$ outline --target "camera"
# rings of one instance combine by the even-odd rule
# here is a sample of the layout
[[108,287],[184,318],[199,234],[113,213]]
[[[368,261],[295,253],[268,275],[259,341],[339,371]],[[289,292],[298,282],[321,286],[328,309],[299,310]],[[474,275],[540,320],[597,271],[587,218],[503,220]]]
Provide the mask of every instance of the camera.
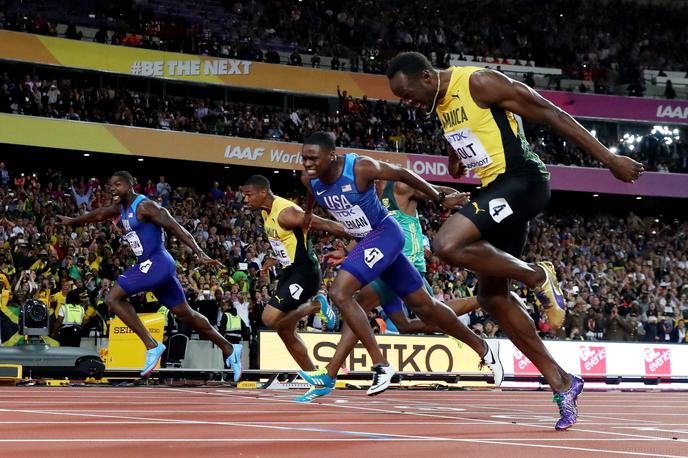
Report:
[[46,305],[41,301],[34,299],[30,299],[22,305],[19,316],[19,333],[23,335],[32,336],[44,336],[49,334],[49,314]]

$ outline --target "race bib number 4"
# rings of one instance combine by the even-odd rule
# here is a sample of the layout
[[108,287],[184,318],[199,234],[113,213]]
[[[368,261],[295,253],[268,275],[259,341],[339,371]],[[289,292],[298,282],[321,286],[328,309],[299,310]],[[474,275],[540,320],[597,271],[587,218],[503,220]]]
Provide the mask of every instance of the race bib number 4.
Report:
[[333,217],[343,225],[347,233],[353,237],[360,238],[365,236],[372,231],[372,227],[366,215],[358,205],[355,205],[349,208],[339,210],[329,210]]
[[500,223],[509,216],[514,213],[508,202],[503,198],[496,198],[489,201],[489,213],[492,218],[495,222]]
[[136,232],[130,231],[132,232],[127,232],[124,236],[132,250],[137,257],[143,255],[143,247],[139,238]]
[[468,170],[480,167],[484,167],[491,164],[492,160],[484,147],[476,135],[468,128],[445,133],[445,138],[452,146],[456,154]]
[[280,240],[273,239],[269,239],[269,242],[274,252],[277,259],[283,267],[290,266],[292,263],[284,243]]

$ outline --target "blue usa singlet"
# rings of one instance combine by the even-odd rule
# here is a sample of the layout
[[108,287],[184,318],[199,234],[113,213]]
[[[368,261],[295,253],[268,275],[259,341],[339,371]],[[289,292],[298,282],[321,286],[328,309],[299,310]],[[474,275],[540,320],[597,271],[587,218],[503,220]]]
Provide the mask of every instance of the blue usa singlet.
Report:
[[319,179],[310,180],[311,191],[319,205],[328,210],[332,217],[341,223],[349,235],[357,239],[363,238],[376,228],[388,217],[388,213],[376,195],[375,188],[372,184],[366,190],[359,190],[356,181],[354,166],[358,156],[352,153],[344,154],[344,165],[342,173],[336,181],[330,184],[324,183]]
[[138,219],[136,213],[137,208],[140,203],[148,198],[138,194],[127,209],[120,205],[121,223],[125,231],[125,238],[129,244],[138,261],[150,259],[152,255],[165,250],[164,245],[162,228],[156,224],[143,222]]

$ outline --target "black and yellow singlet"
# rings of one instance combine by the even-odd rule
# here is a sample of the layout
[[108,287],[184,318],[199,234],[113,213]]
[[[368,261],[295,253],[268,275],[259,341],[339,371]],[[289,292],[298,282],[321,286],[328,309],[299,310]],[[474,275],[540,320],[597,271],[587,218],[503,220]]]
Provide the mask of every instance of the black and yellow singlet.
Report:
[[278,222],[278,217],[282,210],[289,207],[298,207],[296,204],[286,199],[276,196],[274,200],[270,213],[263,209],[262,214],[266,234],[277,259],[283,268],[307,265],[318,267],[318,262],[313,250],[311,242],[307,232],[300,228],[290,229],[285,229],[280,226]]
[[452,75],[446,94],[438,103],[436,110],[447,140],[452,146],[457,155],[469,171],[474,169],[484,187],[503,174],[510,176],[530,176],[537,179],[548,180],[549,174],[540,158],[530,148],[514,114],[499,107],[482,108],[474,100],[470,92],[469,82],[471,74],[483,68],[477,67],[451,67]]

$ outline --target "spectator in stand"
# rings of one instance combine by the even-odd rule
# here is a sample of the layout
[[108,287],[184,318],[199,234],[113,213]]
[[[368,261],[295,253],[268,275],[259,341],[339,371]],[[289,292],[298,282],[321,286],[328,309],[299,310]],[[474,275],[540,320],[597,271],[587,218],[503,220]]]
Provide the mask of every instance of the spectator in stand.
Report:
[[6,166],[4,162],[0,162],[0,186],[1,186],[5,187],[9,185],[10,181],[10,176],[9,172],[6,168]]
[[172,191],[171,186],[165,180],[165,176],[160,176],[159,181],[156,186],[156,198],[163,199],[161,204],[163,207],[167,207],[169,203],[170,195]]
[[210,197],[212,200],[217,201],[221,200],[224,196],[224,192],[219,189],[219,182],[215,181],[213,184],[213,186],[210,191],[208,197]]
[[82,182],[79,186],[79,191],[74,186],[74,181],[72,181],[70,186],[70,190],[75,201],[77,208],[88,210],[91,210],[91,201],[93,190],[90,186],[86,185]]
[[314,68],[319,68],[320,66],[321,59],[317,52],[317,50],[311,57],[310,61],[311,63],[311,67]]
[[672,337],[672,341],[676,343],[688,343],[688,333],[686,327],[686,320],[680,319],[675,323]]
[[637,312],[631,312],[627,323],[625,337],[625,341],[637,342],[642,340],[645,333],[645,330],[642,323],[638,320],[638,316]]
[[302,60],[301,55],[296,51],[298,50],[294,50],[289,57],[289,65],[296,66],[302,66]]

